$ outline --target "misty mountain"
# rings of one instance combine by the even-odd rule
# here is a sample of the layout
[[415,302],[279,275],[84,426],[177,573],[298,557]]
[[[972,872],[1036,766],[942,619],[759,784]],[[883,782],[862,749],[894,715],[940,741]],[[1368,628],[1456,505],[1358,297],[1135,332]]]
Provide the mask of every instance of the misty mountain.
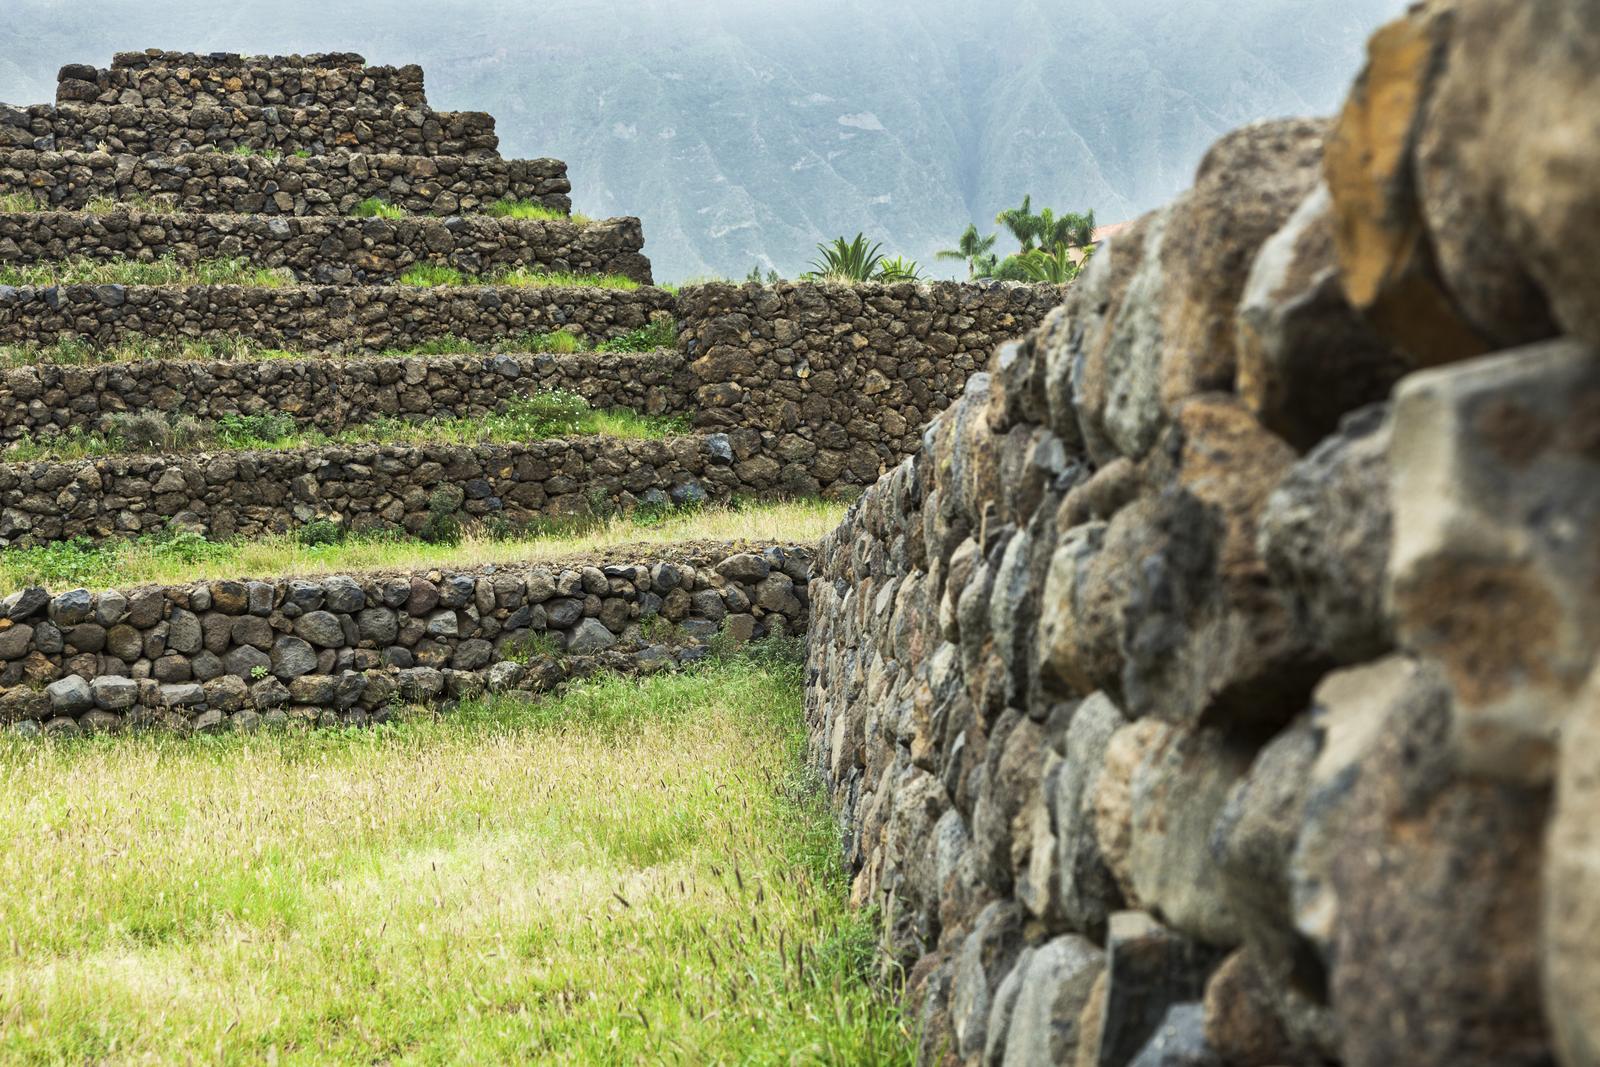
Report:
[[432,0],[426,5],[298,0],[223,5],[192,0],[6,0],[7,18],[0,25],[0,100],[21,103],[52,99],[56,67],[71,60],[106,64],[114,51],[151,47],[258,52],[360,51],[372,62],[423,64],[433,106],[494,112],[506,155],[555,156],[569,161],[576,208],[592,215],[639,214],[659,279],[743,274],[758,262],[791,274],[804,268],[816,241],[861,230],[927,266],[972,221],[992,231],[994,214],[1032,192],[1036,206],[1095,210],[1101,222],[1126,220],[1186,187],[1203,152],[1221,133],[1256,118],[1332,112],[1358,67],[1366,34],[1403,8],[1406,0],[985,0],[924,0],[916,4],[836,0],[581,0],[540,7],[520,0]]

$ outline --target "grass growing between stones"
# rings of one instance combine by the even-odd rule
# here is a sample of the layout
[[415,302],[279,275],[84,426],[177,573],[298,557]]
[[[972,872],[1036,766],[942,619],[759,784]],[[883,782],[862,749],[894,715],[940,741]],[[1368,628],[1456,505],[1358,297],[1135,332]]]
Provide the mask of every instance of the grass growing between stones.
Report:
[[595,288],[630,291],[641,287],[639,282],[620,274],[594,274],[529,270],[521,268],[488,275],[471,276],[451,267],[432,264],[417,264],[403,272],[398,279],[399,284],[427,288],[469,286],[495,286],[545,288],[564,287]]
[[298,532],[241,540],[213,541],[193,533],[173,532],[98,544],[75,540],[34,547],[0,549],[0,596],[32,585],[53,589],[131,587],[146,584],[182,584],[200,580],[445,569],[466,570],[491,564],[509,565],[600,554],[622,545],[667,546],[693,541],[736,541],[756,544],[816,542],[840,523],[847,505],[834,501],[803,500],[774,504],[744,504],[551,521],[539,527],[503,532],[469,526],[455,544],[437,544],[396,536],[347,534],[313,539]]
[[419,715],[388,727],[335,733],[234,735],[190,740],[133,735],[65,743],[0,741],[0,873],[9,891],[0,898],[0,997],[6,1006],[0,1058],[46,1062],[451,1062],[908,1064],[912,1037],[893,1007],[870,988],[872,927],[847,909],[832,817],[802,772],[801,689],[798,666],[759,652],[680,675],[583,681],[558,699],[473,703],[442,719]]
[[184,264],[169,256],[151,261],[74,259],[25,266],[11,265],[0,266],[0,284],[16,286],[97,285],[144,285],[155,286],[234,285],[264,288],[279,288],[298,284],[293,273],[286,268],[255,268],[242,259],[223,259]]
[[[337,351],[304,352],[264,346],[245,337],[172,340],[137,336],[109,348],[80,340],[0,346],[0,368],[44,365],[83,366],[152,360],[240,362],[283,359],[374,358],[371,352],[344,353]],[[378,355],[389,358],[504,353],[574,354],[585,351],[644,352],[676,347],[678,325],[665,315],[653,323],[596,345],[569,331],[530,332],[481,343],[449,335],[412,345],[386,349]]]
[[578,394],[557,389],[509,401],[500,412],[480,416],[409,421],[386,416],[330,434],[298,426],[291,416],[281,413],[230,415],[209,422],[188,417],[145,414],[108,416],[105,429],[90,431],[77,426],[50,438],[27,437],[11,444],[0,456],[7,462],[69,461],[110,454],[200,451],[255,451],[379,444],[505,444],[562,437],[603,436],[631,440],[662,439],[691,429],[685,418],[645,416],[626,410],[595,410]]
[[579,225],[586,225],[592,220],[580,213],[567,213],[527,200],[501,199],[485,206],[484,213],[492,217],[525,220],[560,221],[569,221]]

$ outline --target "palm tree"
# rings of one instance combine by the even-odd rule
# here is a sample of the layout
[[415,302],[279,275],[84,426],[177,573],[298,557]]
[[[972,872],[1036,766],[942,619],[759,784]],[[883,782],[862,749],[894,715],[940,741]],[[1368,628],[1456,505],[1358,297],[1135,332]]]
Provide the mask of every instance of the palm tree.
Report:
[[1020,207],[1001,211],[995,218],[996,223],[1006,228],[1019,243],[1020,251],[1025,253],[1033,249],[1035,240],[1040,236],[1039,226],[1040,218],[1033,214],[1031,206],[1031,194],[1027,194]]
[[1018,258],[1022,268],[1030,279],[1039,282],[1063,284],[1077,278],[1080,268],[1073,256],[1074,248],[1063,242],[1057,242],[1051,251],[1036,249]]
[[970,224],[961,236],[955,249],[942,250],[936,253],[936,259],[945,260],[965,261],[969,269],[969,280],[980,276],[977,271],[997,241],[998,235],[981,236],[975,224]]
[[1065,212],[1058,217],[1047,207],[1037,217],[1037,231],[1040,248],[1049,250],[1061,244],[1073,248],[1088,248],[1092,243],[1095,226],[1094,211],[1085,213]]

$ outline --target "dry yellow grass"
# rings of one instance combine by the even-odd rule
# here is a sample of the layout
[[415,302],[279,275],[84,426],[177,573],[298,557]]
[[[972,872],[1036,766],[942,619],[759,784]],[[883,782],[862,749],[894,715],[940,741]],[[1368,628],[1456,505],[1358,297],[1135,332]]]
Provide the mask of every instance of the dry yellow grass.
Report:
[[831,817],[799,776],[799,681],[793,666],[747,658],[681,676],[586,682],[560,701],[473,706],[444,721],[421,717],[372,731],[192,739],[113,738],[63,745],[5,740],[0,752],[0,1059],[35,1062],[442,1063],[903,1063],[910,1041],[894,1010],[862,981],[871,956],[868,926],[846,912]]
[[82,586],[127,588],[142,584],[177,584],[202,580],[440,569],[469,569],[488,564],[510,564],[585,556],[638,544],[643,551],[688,541],[744,541],[758,544],[815,542],[834,529],[844,514],[845,504],[820,501],[798,501],[775,504],[703,508],[647,521],[619,516],[575,533],[494,538],[469,532],[458,545],[435,545],[413,540],[352,538],[336,545],[306,545],[287,535],[221,543],[186,541],[119,542],[85,550],[66,545],[0,550],[0,595],[32,584],[61,589]]

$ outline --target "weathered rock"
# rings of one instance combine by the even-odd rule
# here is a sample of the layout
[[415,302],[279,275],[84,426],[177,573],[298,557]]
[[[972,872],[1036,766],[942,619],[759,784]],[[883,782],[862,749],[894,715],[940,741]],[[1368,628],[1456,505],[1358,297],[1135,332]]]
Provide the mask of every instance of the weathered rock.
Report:
[[[1094,804],[1097,783],[1113,735],[1125,722],[1119,709],[1103,694],[1095,694],[1083,701],[1072,714],[1062,760],[1046,778],[1044,785],[1056,853],[1057,887],[1061,916],[1069,929],[1099,933],[1110,915],[1123,905],[1121,893],[1107,863],[1096,832]],[[1035,839],[1035,857],[1043,843]]]
[[1388,460],[1390,425],[1385,407],[1372,407],[1347,417],[1338,430],[1290,470],[1267,500],[1260,519],[1258,547],[1275,585],[1291,595],[1297,627],[1305,628],[1309,642],[1336,663],[1357,663],[1385,654],[1393,645],[1392,626],[1383,600],[1393,527]]
[[[1235,381],[1235,331],[1237,310],[1252,262],[1262,244],[1280,229],[1317,185],[1325,125],[1319,121],[1299,119],[1257,123],[1228,134],[1210,149],[1200,166],[1194,186],[1170,208],[1160,251],[1163,268],[1160,397],[1165,410],[1173,413],[1188,398],[1214,390],[1231,390]],[[1249,186],[1241,186],[1241,175],[1249,175]]]
[[1211,729],[1172,731],[1144,754],[1131,781],[1131,839],[1128,862],[1134,893],[1141,906],[1173,926],[1215,945],[1236,944],[1240,936],[1240,925],[1228,888],[1210,852],[1210,832],[1231,788],[1247,770],[1250,755]]
[[1545,871],[1542,970],[1545,1004],[1560,1061],[1568,1067],[1594,1067],[1600,1063],[1600,958],[1594,950],[1600,936],[1600,825],[1594,817],[1600,800],[1600,675],[1594,675],[1561,731],[1560,759]]
[[1325,173],[1332,200],[1334,233],[1344,291],[1350,303],[1383,335],[1423,366],[1471,357],[1487,350],[1486,340],[1472,328],[1440,276],[1421,209],[1415,162],[1417,143],[1424,129],[1433,80],[1445,53],[1455,5],[1425,5],[1378,31],[1369,42],[1369,59],[1325,145]]
[[323,610],[311,610],[294,621],[294,634],[314,646],[325,648],[337,648],[344,644],[344,630],[339,618],[331,612]]
[[284,636],[279,638],[274,644],[271,652],[270,659],[272,673],[279,679],[285,681],[310,673],[317,668],[317,657],[310,645],[300,638]]
[[1304,1052],[1293,1047],[1279,1020],[1274,996],[1249,950],[1239,950],[1223,962],[1212,975],[1207,985],[1204,1000],[1204,1030],[1206,1043],[1221,1061],[1232,1067],[1268,1067],[1309,1061]]
[[52,710],[58,715],[77,715],[89,710],[95,705],[89,682],[79,676],[71,675],[51,683],[46,689]]
[[584,618],[567,634],[566,651],[573,655],[589,655],[603,651],[616,645],[618,638],[596,618]]
[[131,678],[102,675],[91,680],[89,685],[95,706],[103,711],[121,711],[132,707],[137,700],[138,692],[138,684]]
[[1094,943],[1071,934],[1050,940],[1033,951],[1025,968],[1019,963],[1014,972],[1018,977],[1018,987],[999,1062],[1005,1067],[1068,1063],[1079,1043],[1078,1022],[1094,984],[1103,968],[1104,955]]
[[1204,1027],[1203,1010],[1201,1004],[1182,1004],[1171,1007],[1148,1042],[1131,1061],[1130,1067],[1223,1067],[1222,1061],[1207,1043]]
[[[1216,950],[1183,937],[1140,912],[1119,912],[1111,917],[1107,947],[1107,979],[1100,1038],[1095,1063],[1099,1067],[1118,1067],[1135,1059],[1156,1036],[1172,1007],[1190,1003],[1198,1008],[1208,976],[1222,955]],[[1197,1010],[1194,1024],[1201,1026]]]
[[1269,429],[1304,451],[1335,430],[1344,414],[1385,399],[1394,383],[1412,368],[1409,360],[1386,343],[1349,304],[1341,287],[1333,238],[1332,211],[1326,187],[1319,187],[1295,212],[1284,227],[1263,245],[1255,260],[1239,306],[1237,330],[1238,391],[1247,408]]
[[1400,644],[1443,665],[1454,697],[1455,740],[1470,771],[1510,781],[1548,782],[1556,730],[1589,673],[1600,638],[1600,493],[1600,357],[1584,344],[1556,342],[1415,375],[1397,389],[1391,450],[1395,536],[1390,568],[1390,592]]

